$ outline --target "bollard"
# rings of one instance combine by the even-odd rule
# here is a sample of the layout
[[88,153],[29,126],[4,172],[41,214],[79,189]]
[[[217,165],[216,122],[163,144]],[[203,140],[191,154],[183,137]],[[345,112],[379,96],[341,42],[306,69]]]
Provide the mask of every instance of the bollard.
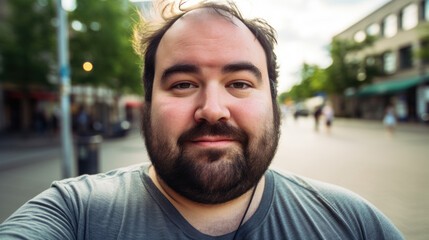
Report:
[[77,136],[77,145],[78,167],[78,175],[87,174],[95,174],[99,172],[99,147],[102,141],[102,137],[99,135],[90,135],[86,136]]

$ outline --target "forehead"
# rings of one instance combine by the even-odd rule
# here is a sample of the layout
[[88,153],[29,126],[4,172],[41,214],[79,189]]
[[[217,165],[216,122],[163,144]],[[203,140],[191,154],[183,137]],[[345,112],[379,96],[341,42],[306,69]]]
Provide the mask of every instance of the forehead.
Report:
[[174,64],[183,63],[195,64],[199,66],[220,67],[231,62],[250,62],[259,68],[262,73],[267,71],[265,52],[259,42],[250,30],[238,18],[222,16],[211,9],[197,9],[186,14],[176,21],[164,35],[159,44],[155,61],[156,71]]

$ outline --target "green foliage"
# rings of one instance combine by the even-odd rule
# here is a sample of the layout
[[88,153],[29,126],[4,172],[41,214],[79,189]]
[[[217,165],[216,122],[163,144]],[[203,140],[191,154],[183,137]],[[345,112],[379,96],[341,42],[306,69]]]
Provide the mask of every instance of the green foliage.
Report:
[[47,76],[50,72],[55,71],[56,46],[55,42],[56,32],[55,28],[52,24],[52,20],[55,15],[55,6],[51,1],[45,0],[14,0],[7,2],[10,11],[4,22],[0,23],[0,53],[2,60],[2,64],[0,74],[0,80],[17,84],[21,89],[25,89],[33,83],[48,85]]
[[[140,60],[133,50],[131,40],[134,21],[138,16],[136,9],[126,0],[77,0],[77,9],[68,15],[70,27],[75,19],[81,22],[83,27],[81,31],[76,31],[69,27],[71,76],[72,84],[82,84],[96,86],[106,86],[121,92],[128,92],[142,94]],[[57,31],[55,27],[56,19],[56,1],[50,0],[11,0],[7,2],[10,11],[5,21],[0,22],[0,80],[14,83],[24,88],[34,84],[51,85],[48,80],[48,75],[57,75]],[[91,61],[94,67],[91,72],[85,72],[82,67],[84,61]]]
[[429,37],[428,37],[424,39],[423,38],[424,45],[420,50],[418,53],[418,57],[423,60],[428,61],[429,61]]
[[[127,0],[101,0],[95,1],[77,0],[77,9],[69,15],[69,20],[70,24],[82,24],[82,30],[70,30],[70,51],[72,75],[72,80],[73,84],[87,84],[95,86],[106,86],[121,92],[142,93],[141,78],[140,61],[137,55],[135,54],[131,43],[133,20],[137,18],[137,12]],[[91,62],[94,67],[92,71],[86,73],[83,69],[82,66],[85,61]]]
[[278,95],[278,102],[280,103],[284,103],[286,99],[290,98],[289,97],[289,93],[287,92],[282,92],[282,93]]
[[290,98],[296,101],[304,100],[305,99],[314,96],[317,92],[324,91],[327,79],[326,71],[316,65],[309,65],[304,62],[301,72],[301,79],[302,79],[300,83],[293,86],[289,93]]
[[[357,43],[352,41],[333,39],[330,45],[330,52],[332,60],[332,64],[327,68],[323,69],[315,65],[309,65],[305,63],[302,68],[301,81],[299,84],[294,85],[288,93],[291,98],[296,101],[300,101],[313,96],[319,92],[325,92],[329,94],[343,94],[346,89],[352,87],[357,87],[363,83],[370,82],[373,76],[380,75],[380,68],[377,61],[378,56],[370,56],[375,60],[371,66],[365,63],[365,59],[359,59],[349,60],[348,56],[369,46],[375,41],[375,37],[367,37],[366,40],[361,43]],[[360,75],[365,79],[358,80],[358,75]]]
[[[350,60],[346,58],[350,55],[372,45],[376,38],[368,35],[364,42],[358,43],[353,41],[333,39],[330,45],[330,53],[332,60],[332,64],[326,69],[328,81],[326,83],[325,88],[326,92],[341,94],[348,88],[353,87],[357,87],[364,83],[370,82],[373,76],[380,75],[379,66],[376,64],[372,65],[368,65],[365,63],[365,59],[356,59]],[[364,79],[358,79],[358,74],[364,74]],[[375,59],[374,61],[380,57],[377,56],[370,56]]]
[[334,39],[329,47],[331,47],[330,51],[332,60],[332,64],[326,69],[329,80],[325,86],[328,93],[341,93],[347,88],[352,86],[356,87],[358,83],[357,78],[357,70],[359,69],[360,63],[356,61],[354,62],[347,62],[346,57],[349,52],[354,50],[357,47],[350,41],[340,41]]
[[418,30],[421,37],[420,38],[422,45],[421,44],[421,49],[417,52],[417,56],[418,58],[427,62],[429,61],[429,24],[424,24],[420,26]]

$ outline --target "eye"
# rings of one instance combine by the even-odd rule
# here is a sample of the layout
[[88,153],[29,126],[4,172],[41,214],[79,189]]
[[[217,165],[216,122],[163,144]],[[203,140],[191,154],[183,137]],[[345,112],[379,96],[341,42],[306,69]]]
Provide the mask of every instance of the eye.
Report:
[[174,89],[185,89],[196,88],[196,85],[193,84],[188,82],[182,82],[177,84],[176,84],[171,87]]
[[227,86],[235,89],[247,89],[253,87],[249,84],[244,82],[235,82],[230,84]]

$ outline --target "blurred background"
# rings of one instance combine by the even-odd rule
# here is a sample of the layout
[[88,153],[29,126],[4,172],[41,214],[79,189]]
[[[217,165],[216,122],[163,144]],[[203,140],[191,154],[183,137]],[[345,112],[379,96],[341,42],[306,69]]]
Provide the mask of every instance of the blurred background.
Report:
[[[237,4],[242,8],[245,16],[266,18],[278,31],[279,43],[276,50],[280,65],[279,96],[278,100],[282,111],[282,137],[273,167],[349,188],[366,198],[391,219],[407,239],[429,239],[429,132],[429,0],[272,0],[266,1],[238,0]],[[66,177],[64,165],[70,164],[72,175],[100,172],[149,160],[139,132],[140,113],[143,102],[141,75],[142,60],[134,53],[131,42],[133,25],[139,20],[139,13],[149,17],[152,1],[104,0],[63,0],[61,10],[67,14],[66,31],[68,67],[62,68],[59,60],[61,55],[59,48],[61,22],[57,0],[0,0],[0,221],[4,220],[22,204],[48,187],[51,182]],[[71,159],[65,160],[65,148],[69,148]],[[69,76],[70,84],[64,84],[63,76]],[[64,116],[70,121],[64,127]]]

